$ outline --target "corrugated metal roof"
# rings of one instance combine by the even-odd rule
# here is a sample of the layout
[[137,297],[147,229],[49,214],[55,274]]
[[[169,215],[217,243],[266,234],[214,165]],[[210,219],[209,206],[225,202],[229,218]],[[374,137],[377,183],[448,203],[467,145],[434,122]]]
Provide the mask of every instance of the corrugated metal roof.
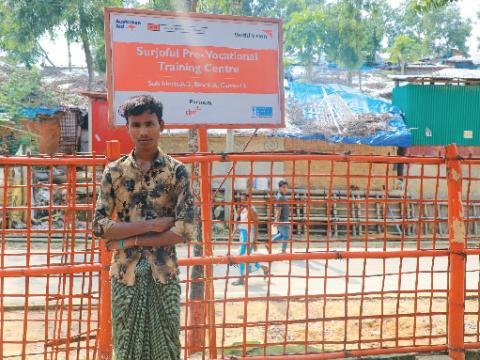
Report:
[[430,80],[430,79],[438,81],[441,80],[466,80],[464,81],[473,80],[480,80],[480,70],[463,69],[451,68],[447,68],[429,74],[415,75],[389,75],[388,77],[393,80],[405,81],[426,80]]

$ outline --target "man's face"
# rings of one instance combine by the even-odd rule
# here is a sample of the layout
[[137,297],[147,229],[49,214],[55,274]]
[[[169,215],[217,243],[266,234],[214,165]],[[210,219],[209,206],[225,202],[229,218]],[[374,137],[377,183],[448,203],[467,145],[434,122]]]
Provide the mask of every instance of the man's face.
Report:
[[131,138],[135,145],[136,149],[141,150],[152,150],[158,148],[158,141],[160,133],[163,129],[163,121],[159,122],[156,114],[147,111],[139,115],[130,115],[128,118],[128,131]]
[[288,193],[288,186],[289,185],[285,184],[281,186],[280,185],[279,190],[280,192],[285,195]]

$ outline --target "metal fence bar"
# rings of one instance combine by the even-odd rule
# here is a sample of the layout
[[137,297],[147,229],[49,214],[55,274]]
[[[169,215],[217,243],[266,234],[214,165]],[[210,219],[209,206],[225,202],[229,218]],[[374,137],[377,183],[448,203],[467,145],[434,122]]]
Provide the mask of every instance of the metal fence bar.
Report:
[[450,257],[450,282],[449,295],[448,338],[449,356],[455,360],[462,360],[465,358],[464,347],[464,318],[465,296],[465,274],[466,268],[465,245],[465,232],[463,219],[462,190],[462,173],[461,164],[458,157],[458,151],[455,145],[448,145],[446,149],[447,181],[448,191],[448,214]]
[[[112,255],[106,248],[105,244],[102,240],[100,243],[100,260],[102,267],[100,274],[100,279],[101,283],[100,290],[101,299],[100,304],[101,309],[99,327],[99,356],[100,360],[110,360],[112,357],[112,337],[111,314],[111,287],[109,269]],[[120,143],[117,141],[108,141],[107,144],[106,150],[107,160],[112,161],[117,160],[120,156]]]
[[[457,158],[454,147],[448,147],[446,158],[418,158],[387,156],[270,153],[248,154],[195,154],[176,158],[202,171],[193,181],[201,184],[202,194],[196,205],[202,208],[203,255],[194,258],[192,250],[197,243],[180,246],[181,285],[186,291],[182,300],[182,339],[185,359],[193,358],[304,359],[321,359],[414,352],[448,351],[452,358],[463,359],[465,349],[478,349],[480,290],[472,282],[480,283],[480,247],[475,243],[480,197],[474,189],[480,183],[479,160]],[[104,157],[0,157],[2,213],[0,267],[0,357],[12,358],[12,346],[19,345],[18,358],[41,356],[45,358],[112,359],[110,308],[109,255],[103,243],[91,237],[91,217],[95,202],[96,168],[107,164]],[[233,217],[218,219],[217,212],[240,205],[238,194],[241,187],[251,196],[246,208],[256,208],[259,214],[259,250],[251,250],[248,236],[246,254],[240,255],[231,226],[239,222]],[[272,243],[270,230],[276,205],[273,186],[279,178],[288,179],[292,191],[288,203],[291,213],[288,251],[284,254],[277,249],[281,242]],[[214,168],[224,162],[231,162],[234,168],[225,176],[232,189],[232,198],[221,198],[223,189],[213,187],[222,178]],[[238,276],[234,265],[247,264],[245,286],[233,288],[229,282]],[[28,226],[24,229],[15,229],[5,225],[13,214],[24,214]],[[31,226],[34,212],[48,213],[48,227],[44,229]],[[32,188],[49,190],[49,204],[39,204],[32,196]],[[190,300],[188,290],[197,284],[205,284],[205,298]],[[9,182],[9,170],[21,167],[26,175],[26,182]],[[35,167],[44,167],[49,174],[45,184],[34,182]],[[54,184],[53,174],[57,167],[66,168],[66,179]],[[264,281],[254,270],[257,264],[268,264],[269,272]],[[23,297],[21,315],[15,318],[11,301]],[[21,337],[13,338],[4,330],[13,326],[24,327]],[[253,184],[264,177],[271,183],[265,191],[256,190]],[[9,199],[13,192],[25,193],[24,203],[12,203]],[[36,318],[36,298],[47,299],[40,309],[46,315]],[[203,277],[191,277],[190,269],[201,266],[205,269]],[[87,213],[84,228],[77,227],[78,213]],[[31,239],[46,238],[45,247],[34,247]],[[24,249],[9,249],[11,242],[24,241]],[[65,194],[64,202],[54,201],[53,191]],[[205,330],[209,336],[196,338],[196,345],[187,334],[202,334]],[[396,174],[394,166],[405,163],[406,173]],[[198,321],[191,321],[200,307],[205,317]],[[85,167],[83,180],[75,179],[80,167]],[[9,284],[22,279],[24,284],[18,290]],[[86,191],[85,200],[79,201],[76,194]],[[37,328],[42,329],[40,338],[31,335]],[[51,246],[61,240],[62,249]],[[65,220],[59,226],[57,213]],[[38,289],[39,280],[46,290]],[[19,260],[20,266],[10,265]]]

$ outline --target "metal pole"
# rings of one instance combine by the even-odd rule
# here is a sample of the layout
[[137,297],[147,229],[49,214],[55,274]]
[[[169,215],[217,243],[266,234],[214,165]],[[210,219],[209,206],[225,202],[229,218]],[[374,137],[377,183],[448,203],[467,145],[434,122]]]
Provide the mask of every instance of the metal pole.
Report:
[[[112,254],[107,250],[103,241],[100,241],[100,260],[102,267],[100,273],[101,290],[100,291],[100,306],[99,343],[99,359],[104,360],[108,360],[112,359],[112,336],[111,313],[111,286],[109,272]],[[107,141],[106,151],[106,155],[109,161],[117,160],[120,156],[120,143],[116,140],[111,141]]]
[[466,266],[465,243],[465,230],[462,213],[463,209],[462,200],[462,172],[457,149],[456,144],[451,144],[446,147],[447,184],[448,190],[448,224],[449,228],[450,262],[450,271],[448,313],[448,349],[450,358],[457,360],[465,360],[464,337],[464,318],[465,296],[465,276]]
[[[225,152],[230,153],[234,151],[234,134],[232,129],[228,129],[226,137],[226,145]],[[233,196],[232,181],[226,180],[224,186],[225,186],[224,199],[225,203],[233,202]],[[224,219],[226,224],[230,224],[231,212],[231,206],[226,204],[224,207]],[[224,166],[226,174],[231,167],[232,163],[231,162],[226,162]]]
[[[204,247],[204,257],[211,257],[213,256],[211,233],[212,229],[211,216],[211,188],[209,172],[210,163],[206,162],[200,163],[201,197],[201,209],[202,235]],[[205,293],[207,308],[207,320],[209,340],[209,358],[215,360],[217,356],[216,345],[215,312],[214,303],[214,288],[212,279],[213,275],[213,264],[206,265],[206,280]],[[206,128],[198,128],[199,152],[208,152],[208,137]]]

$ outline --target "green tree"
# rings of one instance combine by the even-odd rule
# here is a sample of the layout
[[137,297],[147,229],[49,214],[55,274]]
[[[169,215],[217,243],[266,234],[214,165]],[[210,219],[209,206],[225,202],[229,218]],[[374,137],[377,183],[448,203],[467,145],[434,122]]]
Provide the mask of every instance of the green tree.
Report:
[[198,11],[204,13],[222,14],[229,15],[250,15],[249,1],[244,0],[200,0],[198,3]]
[[465,53],[467,52],[466,41],[470,35],[472,29],[470,20],[462,18],[458,4],[452,4],[436,8],[432,7],[429,11],[418,11],[415,6],[411,1],[406,1],[397,9],[398,15],[395,27],[389,31],[389,46],[392,46],[394,40],[400,35],[407,35],[416,41],[422,48],[422,52],[425,56],[438,57],[442,57],[449,56],[452,49],[458,49]]
[[416,40],[407,35],[399,35],[394,41],[392,45],[388,50],[391,60],[397,62],[401,68],[401,74],[404,74],[406,67],[408,63],[419,59],[421,56],[421,48]]
[[[40,1],[18,0],[4,0],[0,6],[0,48],[5,51],[12,58],[30,66],[43,57],[47,56],[38,42],[44,35],[49,34],[52,39],[58,31],[65,29],[65,34],[69,42],[75,42],[82,45],[87,65],[89,77],[89,87],[92,85],[95,67],[100,70],[104,70],[104,56],[103,15],[103,10],[105,6],[120,7],[125,3],[121,0],[48,0]],[[97,62],[94,57],[98,57]]]
[[0,112],[4,113],[10,119],[14,121],[17,136],[16,137],[17,141],[9,142],[8,150],[10,154],[15,154],[21,144],[34,148],[35,142],[32,141],[33,135],[25,131],[22,127],[20,121],[22,117],[22,111],[24,108],[40,106],[50,106],[54,104],[54,99],[53,95],[45,86],[42,82],[41,74],[38,68],[33,64],[31,68],[23,67],[18,67],[13,64],[7,63],[6,65],[9,69],[9,77],[4,81],[0,82]]
[[44,1],[33,4],[29,1],[23,0],[16,1],[10,0],[5,0],[0,2],[0,49],[4,50],[12,61],[24,63],[29,68],[38,60],[46,57],[46,53],[40,45],[38,40],[45,34],[54,28],[53,24],[56,24],[60,19],[60,13],[56,12],[52,12],[52,1]]
[[366,38],[365,49],[366,61],[370,63],[375,63],[377,54],[382,48],[382,43],[388,34],[388,29],[395,27],[395,23],[392,17],[393,10],[386,0],[375,0],[366,4],[365,9],[365,16]]
[[422,42],[426,52],[435,56],[449,56],[453,49],[458,49],[466,55],[468,51],[466,42],[472,31],[472,27],[470,19],[463,19],[460,14],[460,9],[456,3],[436,9],[434,9],[423,14],[422,22],[423,40]]
[[49,91],[47,91],[42,82],[42,78],[41,73],[38,68],[34,65],[30,68],[16,66],[13,64],[7,64],[10,70],[8,78],[4,81],[0,82],[0,109],[8,114],[10,118],[17,119],[21,116],[21,110],[24,108],[39,106],[46,106],[53,105],[53,98]]
[[121,0],[90,0],[86,1],[79,0],[75,1],[66,1],[62,23],[67,27],[66,36],[70,41],[78,43],[82,45],[86,60],[89,78],[89,89],[93,82],[95,68],[103,72],[105,71],[105,61],[104,18],[103,11],[104,7],[121,7],[123,4]]
[[149,0],[148,3],[139,6],[146,8],[157,10],[162,10],[173,11],[186,12],[191,10],[192,1],[184,0]]
[[388,47],[391,47],[396,38],[400,35],[406,35],[419,41],[423,35],[422,24],[423,13],[416,11],[415,7],[411,0],[404,0],[395,11],[392,12],[391,16],[394,22],[394,26],[389,27],[387,31]]
[[366,2],[362,0],[339,0],[338,2],[329,5],[326,26],[327,30],[326,53],[330,59],[335,61],[338,65],[347,70],[348,74],[347,79],[350,86],[352,82],[352,75],[355,70],[359,69],[365,58],[365,54],[364,50],[367,43],[367,38],[366,34],[367,28],[361,13],[365,11]]
[[427,11],[435,8],[439,8],[446,5],[456,2],[458,0],[411,0],[412,3],[416,10],[421,11]]
[[290,20],[284,27],[285,34],[284,43],[286,54],[293,56],[306,66],[306,78],[311,81],[313,65],[319,58],[324,49],[324,43],[326,35],[325,26],[326,15],[322,8],[318,7],[314,10],[306,9],[300,12],[297,12],[292,15]]

